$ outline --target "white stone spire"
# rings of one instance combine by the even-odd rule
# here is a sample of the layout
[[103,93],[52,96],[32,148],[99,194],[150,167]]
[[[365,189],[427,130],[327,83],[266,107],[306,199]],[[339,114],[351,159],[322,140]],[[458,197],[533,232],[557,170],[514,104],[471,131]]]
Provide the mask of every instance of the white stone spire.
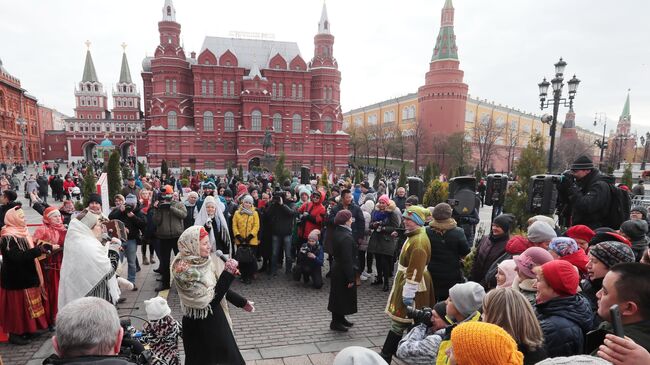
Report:
[[321,34],[330,34],[330,24],[328,18],[326,4],[324,0],[323,4],[321,18],[319,22],[319,28],[318,33]]
[[164,6],[162,10],[163,16],[163,21],[167,21],[176,22],[175,16],[176,12],[172,0],[165,0]]

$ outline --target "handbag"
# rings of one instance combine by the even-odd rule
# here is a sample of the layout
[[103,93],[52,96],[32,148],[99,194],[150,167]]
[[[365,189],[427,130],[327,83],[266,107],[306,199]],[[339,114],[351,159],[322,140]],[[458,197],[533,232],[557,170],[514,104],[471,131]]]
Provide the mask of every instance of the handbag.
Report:
[[247,246],[242,245],[240,246],[239,246],[234,256],[235,260],[236,260],[240,263],[250,263],[255,261],[256,260],[255,255],[253,249],[253,247],[246,245]]

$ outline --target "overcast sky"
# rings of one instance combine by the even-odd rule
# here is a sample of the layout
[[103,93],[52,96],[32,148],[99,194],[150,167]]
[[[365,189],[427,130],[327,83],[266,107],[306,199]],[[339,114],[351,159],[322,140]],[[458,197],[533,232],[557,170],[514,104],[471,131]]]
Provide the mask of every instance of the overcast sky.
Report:
[[[632,129],[644,134],[650,128],[650,27],[646,15],[650,13],[650,2],[646,0],[609,1],[605,0],[498,0],[455,0],[455,29],[460,60],[471,95],[539,114],[538,84],[544,75],[552,79],[553,65],[561,55],[568,62],[566,76],[576,75],[581,81],[575,103],[578,125],[593,129],[592,123],[596,112],[607,113],[609,129],[614,127],[621,113],[628,88],[631,92]],[[126,42],[132,76],[142,91],[141,62],[144,55],[152,55],[158,43],[157,23],[162,17],[163,0],[56,0],[0,0],[0,56],[6,69],[21,80],[22,86],[43,103],[72,116],[74,105],[73,87],[81,80],[86,48],[83,41],[89,39],[98,76],[106,89],[111,89],[119,78],[122,42]],[[416,91],[423,83],[440,25],[440,12],[445,0],[327,0],[331,29],[336,38],[334,50],[342,75],[342,107],[344,111]],[[296,41],[307,63],[313,55],[313,39],[321,13],[322,0],[233,1],[175,0],[177,21],[182,25],[182,36],[186,52],[199,51],[205,36],[228,36],[231,30],[272,33],[278,41]]]

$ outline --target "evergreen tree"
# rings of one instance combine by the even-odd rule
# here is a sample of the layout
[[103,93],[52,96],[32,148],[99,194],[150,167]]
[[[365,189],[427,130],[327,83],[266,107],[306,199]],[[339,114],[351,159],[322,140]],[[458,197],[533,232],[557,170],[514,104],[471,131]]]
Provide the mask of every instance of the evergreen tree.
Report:
[[354,181],[355,184],[358,184],[362,182],[364,178],[364,174],[362,170],[359,168],[357,168],[356,171]]
[[138,175],[141,177],[146,176],[147,170],[144,164],[144,163],[139,161],[138,164]]
[[448,198],[448,183],[439,181],[439,179],[433,179],[429,184],[427,189],[423,197],[422,206],[427,207],[432,207],[442,202],[446,202]]
[[163,174],[167,175],[168,178],[169,174],[169,169],[167,163],[165,159],[163,159],[161,163],[161,170],[160,172],[162,177],[162,173]]
[[403,164],[400,171],[400,174],[397,187],[406,187],[407,181],[406,173],[406,169],[405,165],[407,164]]
[[328,189],[329,187],[328,175],[328,171],[327,168],[324,167],[322,171],[321,179],[320,180],[320,184],[323,188]]
[[624,171],[622,176],[621,183],[631,189],[633,184],[632,172],[632,168],[630,163],[628,163],[625,167]]
[[229,162],[227,170],[227,175],[229,179],[233,177],[233,173],[232,166]]
[[83,192],[82,190],[83,198],[83,207],[88,206],[89,200],[90,195],[97,192],[96,184],[96,180],[92,164],[88,164],[86,171],[84,175],[83,184]]
[[440,176],[440,168],[437,163],[433,162],[431,162],[431,173],[432,179],[436,178]]
[[426,186],[428,187],[433,177],[433,173],[432,169],[433,167],[432,163],[427,163],[423,173],[423,178],[424,186]]
[[285,181],[290,179],[291,175],[290,171],[285,167],[285,154],[282,152],[278,158],[274,169],[274,173],[275,181],[282,185]]
[[375,175],[372,186],[375,191],[377,190],[379,182],[383,177],[382,173],[380,168],[377,168],[375,172]]
[[108,174],[109,202],[112,207],[114,203],[114,197],[121,192],[123,185],[120,168],[120,155],[118,151],[114,150],[111,154],[109,158],[108,167]]

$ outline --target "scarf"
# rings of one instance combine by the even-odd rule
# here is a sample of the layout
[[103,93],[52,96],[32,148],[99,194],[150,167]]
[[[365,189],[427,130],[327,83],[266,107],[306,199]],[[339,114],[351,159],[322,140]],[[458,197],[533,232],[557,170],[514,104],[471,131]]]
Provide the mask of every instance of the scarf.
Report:
[[[232,246],[227,222],[223,213],[225,208],[222,203],[217,201],[213,196],[206,196],[200,210],[195,218],[194,226],[205,226],[208,222],[211,226],[213,221],[217,226],[212,228],[209,233],[211,246],[211,252],[215,252],[216,243],[215,230],[220,233],[221,239],[231,251],[230,253],[233,254]],[[215,216],[213,217],[208,216],[206,208],[208,204],[212,204],[216,206]]]
[[251,216],[252,216],[254,212],[253,213],[253,208],[248,209],[241,205],[240,208],[240,212],[241,214],[245,214]]
[[374,210],[372,213],[372,220],[373,222],[377,221],[381,222],[389,216],[389,213],[385,211]]
[[447,231],[452,230],[457,227],[457,224],[455,220],[451,218],[448,219],[439,221],[440,220],[434,220],[429,223],[429,225],[432,229],[437,231],[442,234]]
[[[5,224],[0,231],[0,236],[11,236],[25,239],[28,243],[29,247],[27,249],[34,248],[33,240],[27,229],[25,220],[24,213],[20,207],[14,207],[9,209],[6,213],[4,221]],[[22,213],[22,217],[20,216]]]
[[[176,286],[181,303],[181,310],[184,316],[194,319],[203,319],[212,313],[211,303],[215,294],[215,288],[218,278],[223,271],[224,266],[221,260],[216,260],[211,257],[200,257],[200,226],[192,226],[183,232],[178,241],[179,252],[173,260],[171,266],[171,280]],[[220,304],[229,323],[232,326],[225,297]]]
[[35,231],[33,236],[33,240],[37,242],[40,241],[44,241],[53,244],[59,244],[66,232],[66,229],[62,222],[57,223],[53,223],[50,215],[55,212],[57,212],[56,208],[52,207],[49,207],[45,209],[43,216],[43,224]]

